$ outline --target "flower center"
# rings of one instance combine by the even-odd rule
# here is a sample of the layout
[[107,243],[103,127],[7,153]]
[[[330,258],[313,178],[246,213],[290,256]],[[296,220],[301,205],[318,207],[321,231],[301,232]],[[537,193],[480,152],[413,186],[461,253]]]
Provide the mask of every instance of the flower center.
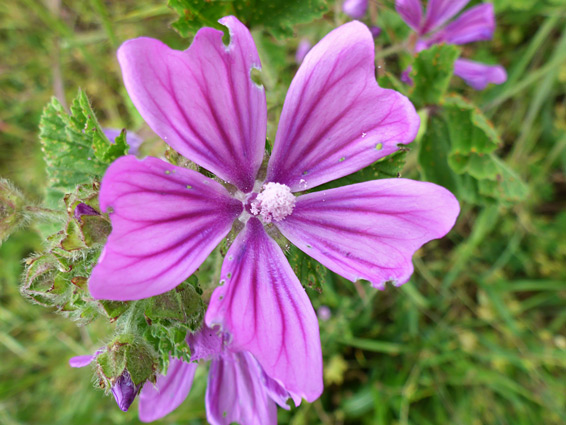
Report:
[[250,213],[255,216],[260,215],[264,223],[269,223],[272,221],[281,221],[287,216],[291,214],[294,208],[296,199],[287,185],[271,182],[263,185],[263,190],[250,204]]

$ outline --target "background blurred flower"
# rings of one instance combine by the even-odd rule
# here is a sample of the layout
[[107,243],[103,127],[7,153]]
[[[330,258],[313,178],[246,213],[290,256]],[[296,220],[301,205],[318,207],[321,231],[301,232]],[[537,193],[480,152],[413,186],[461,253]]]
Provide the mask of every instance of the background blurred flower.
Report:
[[360,19],[365,15],[368,5],[368,0],[345,0],[342,5],[342,9],[344,13],[355,19]]
[[[396,0],[396,9],[406,23],[417,33],[419,37],[415,46],[415,53],[439,43],[462,44],[492,39],[495,28],[495,17],[493,5],[488,3],[474,6],[449,23],[448,22],[465,7],[469,0],[429,0],[424,18],[420,0]],[[500,84],[506,81],[507,76],[504,68],[499,65],[493,66],[458,58],[455,63],[454,73],[462,78],[472,87],[479,90],[484,89],[489,83]],[[402,78],[402,81],[409,83],[411,78]]]
[[295,58],[296,63],[299,64],[301,63],[306,55],[310,50],[312,46],[311,42],[308,39],[304,38],[302,38],[297,47]]

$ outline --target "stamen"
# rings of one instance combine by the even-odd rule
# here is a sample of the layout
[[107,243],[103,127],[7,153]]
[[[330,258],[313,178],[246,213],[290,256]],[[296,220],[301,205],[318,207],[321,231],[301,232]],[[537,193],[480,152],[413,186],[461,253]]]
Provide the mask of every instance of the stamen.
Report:
[[260,215],[264,223],[269,223],[273,221],[280,221],[292,213],[294,208],[296,199],[287,185],[271,182],[263,185],[263,191],[257,195],[256,199],[250,205],[250,212],[254,215]]

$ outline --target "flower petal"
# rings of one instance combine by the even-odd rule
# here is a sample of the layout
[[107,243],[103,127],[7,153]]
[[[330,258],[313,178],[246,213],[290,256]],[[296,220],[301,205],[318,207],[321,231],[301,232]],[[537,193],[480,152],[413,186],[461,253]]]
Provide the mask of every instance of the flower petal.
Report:
[[210,360],[219,356],[223,351],[223,339],[216,330],[209,328],[205,323],[197,333],[190,333],[187,337],[187,342],[190,348],[192,361],[206,360]]
[[96,357],[96,355],[85,355],[81,356],[76,356],[69,359],[69,365],[74,368],[81,368],[86,366],[90,364]]
[[493,36],[495,29],[495,17],[493,4],[486,4],[479,5],[468,10],[434,36],[435,42],[444,42],[454,44],[464,44],[477,41],[490,40]]
[[454,74],[464,79],[466,83],[476,90],[482,90],[486,88],[489,83],[498,84],[504,83],[507,79],[507,74],[504,68],[499,65],[489,65],[465,59],[459,59],[455,61],[454,68]]
[[422,18],[422,8],[420,0],[396,0],[395,5],[396,10],[408,26],[409,26],[414,30],[418,32],[419,28]]
[[101,209],[109,211],[113,230],[88,282],[91,295],[98,299],[129,300],[145,298],[165,292],[175,287],[194,272],[216,246],[230,231],[233,221],[242,211],[242,203],[232,198],[220,184],[194,171],[174,166],[156,158],[148,157],[143,160],[130,156],[120,158],[109,167],[103,179],[99,198]]
[[234,17],[226,17],[218,21],[229,28],[231,38],[229,46],[223,44],[221,31],[210,28],[204,28],[198,31],[190,48],[184,51],[178,51],[171,49],[160,41],[148,38],[139,38],[125,42],[118,51],[118,58],[122,69],[125,85],[132,100],[140,113],[153,130],[175,150],[245,192],[251,191],[263,157],[265,143],[267,114],[264,89],[251,80],[250,73],[253,68],[261,68],[259,57],[249,30]]
[[169,366],[166,375],[159,375],[155,386],[148,382],[143,387],[139,397],[139,419],[143,422],[151,422],[163,417],[175,410],[185,399],[190,391],[195,373],[198,363],[187,363],[181,360],[174,358],[170,358]]
[[355,19],[360,19],[365,15],[368,5],[368,0],[344,0],[342,7],[342,11],[347,15]]
[[214,291],[205,318],[208,326],[218,325],[232,336],[230,348],[234,351],[248,351],[253,354],[266,373],[290,393],[297,405],[303,397],[310,402],[319,397],[322,391],[322,358],[317,318],[307,295],[291,268],[279,246],[266,234],[260,221],[252,216],[247,223],[246,227],[238,236],[229,250],[222,266],[221,279],[225,284]]
[[271,158],[268,166],[267,181],[285,184],[294,191],[305,190],[352,173],[397,150],[397,144],[411,143],[417,133],[420,121],[413,106],[407,98],[392,90],[379,88],[375,79],[374,44],[372,36],[367,27],[359,22],[354,21],[337,28],[321,40],[309,53],[301,65],[287,93]]
[[361,183],[334,189],[312,193],[298,197],[293,213],[276,224],[280,231],[297,247],[333,271],[352,281],[367,279],[375,288],[384,289],[387,280],[403,285],[413,273],[412,256],[422,245],[433,239],[443,237],[453,226],[459,212],[458,202],[448,190],[434,184],[403,179],[387,179]]
[[212,425],[228,425],[235,422],[248,425],[277,425],[277,409],[275,403],[270,399],[261,382],[259,367],[253,358],[249,353],[241,353],[228,353],[220,358],[213,360],[210,367],[206,397],[206,408],[208,422]]
[[454,16],[468,4],[470,0],[429,0],[427,5],[426,16],[419,35],[423,35],[435,30],[441,26]]

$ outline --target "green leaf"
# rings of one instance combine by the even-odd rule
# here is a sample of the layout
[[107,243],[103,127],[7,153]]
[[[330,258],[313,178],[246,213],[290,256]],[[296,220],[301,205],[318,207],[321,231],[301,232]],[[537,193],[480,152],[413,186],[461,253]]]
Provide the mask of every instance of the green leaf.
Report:
[[286,251],[286,256],[292,268],[299,280],[305,287],[309,287],[321,293],[323,284],[328,280],[329,273],[328,269],[293,245],[291,245]]
[[527,188],[521,180],[494,152],[500,142],[498,134],[481,112],[473,105],[461,98],[451,97],[444,103],[443,108],[430,115],[427,130],[420,143],[419,160],[425,179],[443,186],[455,193],[458,198],[474,204],[484,204],[496,202],[507,204],[523,200],[527,194]]
[[388,156],[379,160],[357,172],[324,184],[313,189],[313,191],[320,191],[368,181],[386,178],[395,178],[400,177],[404,166],[409,148],[404,145],[399,145],[399,150]]
[[482,195],[500,199],[505,203],[515,203],[524,200],[528,194],[528,187],[516,173],[506,164],[499,158],[492,154],[491,160],[496,169],[494,178],[483,180],[479,182],[479,191]]
[[40,138],[48,175],[47,186],[47,200],[50,205],[54,206],[59,203],[62,194],[72,192],[77,185],[90,182],[94,179],[100,179],[109,163],[118,157],[127,153],[127,145],[123,134],[116,139],[116,143],[112,144],[104,134],[97,120],[84,92],[80,91],[70,107],[71,114],[67,114],[59,101],[54,98],[44,109],[40,122]]
[[213,0],[209,1],[195,0],[169,0],[168,5],[181,16],[172,26],[183,36],[187,37],[195,34],[202,26],[207,26],[225,30],[217,21],[224,16],[233,15],[242,21],[248,28],[263,27],[277,38],[289,37],[293,35],[293,26],[300,23],[310,22],[321,17],[329,9],[326,0],[274,0],[270,1],[254,0]]
[[428,49],[422,51],[418,53],[414,61],[410,75],[414,84],[408,96],[418,109],[426,105],[438,105],[447,90],[454,70],[454,63],[460,54],[460,49],[454,45],[442,44],[437,44]]
[[408,96],[407,89],[408,85],[404,84],[394,75],[392,73],[386,72],[385,75],[378,77],[378,83],[380,87],[385,88],[392,89],[397,91],[406,96]]

